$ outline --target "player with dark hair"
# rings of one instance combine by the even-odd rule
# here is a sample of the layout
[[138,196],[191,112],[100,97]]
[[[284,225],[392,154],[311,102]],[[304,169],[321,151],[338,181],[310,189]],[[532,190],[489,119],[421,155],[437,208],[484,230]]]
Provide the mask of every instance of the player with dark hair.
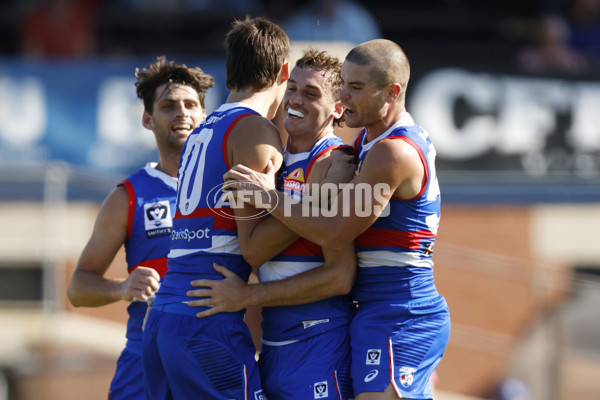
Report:
[[[286,400],[316,398],[353,399],[353,394],[350,374],[350,345],[348,329],[354,310],[349,294],[356,274],[356,256],[351,240],[339,249],[323,248],[303,238],[299,238],[289,247],[260,266],[258,273],[261,284],[247,285],[229,270],[221,266],[215,268],[226,277],[222,280],[199,280],[191,283],[202,288],[188,293],[205,299],[190,301],[190,305],[210,305],[210,308],[200,313],[201,317],[221,312],[231,312],[251,306],[263,306],[262,343],[259,362],[264,389],[270,400]],[[316,195],[320,199],[319,189],[323,184],[344,183],[352,179],[355,169],[351,148],[334,134],[334,125],[342,125],[344,108],[339,98],[341,86],[340,72],[342,64],[339,59],[323,51],[308,49],[297,62],[290,75],[282,104],[284,112],[284,126],[288,134],[280,176],[282,190],[297,200]],[[288,230],[283,224],[278,230],[270,231],[255,229],[251,238],[257,247]],[[272,217],[268,217],[261,223],[277,221]]]
[[[155,61],[141,70],[136,69],[137,95],[144,103],[143,126],[154,133],[160,160],[156,163],[150,163],[123,181],[110,193],[101,206],[90,238],[80,257],[69,286],[68,295],[72,304],[77,307],[99,307],[121,300],[129,302],[126,346],[119,358],[115,375],[110,385],[109,399],[145,399],[141,356],[142,348],[142,323],[147,307],[147,301],[153,297],[166,270],[176,193],[178,168],[182,148],[187,137],[205,117],[205,93],[214,83],[214,79],[199,68],[178,64],[159,56]],[[129,277],[125,279],[109,279],[105,275],[121,245],[125,246]]]
[[[449,339],[450,321],[448,306],[434,284],[432,253],[440,219],[440,194],[435,167],[435,149],[427,132],[415,123],[405,107],[405,96],[410,73],[409,62],[403,50],[393,41],[378,39],[357,45],[351,50],[344,61],[341,73],[343,84],[340,97],[345,107],[345,123],[351,127],[364,127],[354,142],[357,163],[356,176],[337,201],[338,212],[333,215],[303,215],[301,204],[292,204],[287,208],[276,206],[287,201],[272,183],[273,168],[263,175],[239,164],[225,175],[228,188],[260,189],[261,196],[256,199],[247,196],[244,201],[258,201],[274,216],[300,235],[324,247],[338,248],[349,240],[355,240],[358,263],[358,273],[352,294],[359,307],[350,327],[352,354],[352,374],[356,400],[371,399],[431,399],[433,394],[428,380],[441,359]],[[372,204],[372,211],[364,213],[364,204]]]
[[213,263],[225,264],[244,281],[248,280],[252,267],[263,256],[258,254],[271,248],[275,255],[295,240],[295,234],[282,235],[258,248],[248,245],[243,239],[262,217],[253,207],[236,208],[222,199],[222,176],[232,165],[243,163],[259,171],[265,171],[269,162],[279,167],[283,158],[278,129],[271,123],[283,96],[289,74],[288,56],[290,49],[289,39],[280,27],[265,18],[247,18],[234,22],[225,39],[227,55],[227,86],[230,91],[227,101],[211,114],[190,136],[183,150],[179,174],[179,184],[167,271],[148,318],[143,339],[143,360],[146,382],[146,393],[149,399],[250,399],[264,398],[255,356],[255,348],[244,320],[244,312],[222,313],[202,319],[195,316],[203,308],[189,307],[187,291],[193,288],[189,282],[198,278],[219,279],[223,277],[213,269]]

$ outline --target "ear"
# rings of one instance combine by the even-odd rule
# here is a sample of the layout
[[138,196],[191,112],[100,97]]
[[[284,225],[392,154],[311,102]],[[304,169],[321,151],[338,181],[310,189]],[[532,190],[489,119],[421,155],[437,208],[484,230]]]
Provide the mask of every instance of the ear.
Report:
[[394,101],[399,97],[402,92],[402,88],[400,84],[396,82],[394,82],[389,85],[388,90],[388,95],[392,101]]
[[290,65],[288,61],[286,61],[282,66],[280,74],[280,84],[282,84],[286,82],[289,79],[290,75]]
[[342,103],[341,101],[337,101],[334,105],[333,115],[335,119],[339,119],[343,114],[345,110],[345,108]]
[[153,124],[152,115],[146,111],[144,111],[142,118],[142,125],[147,129],[152,131],[153,129]]

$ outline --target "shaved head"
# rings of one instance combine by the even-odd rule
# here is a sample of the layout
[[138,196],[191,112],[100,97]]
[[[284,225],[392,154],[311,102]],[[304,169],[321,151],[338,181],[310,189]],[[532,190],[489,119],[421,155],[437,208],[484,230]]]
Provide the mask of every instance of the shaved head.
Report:
[[359,44],[350,51],[346,57],[347,61],[361,65],[370,65],[369,78],[374,81],[380,89],[393,82],[399,83],[402,89],[402,97],[404,97],[406,90],[410,74],[410,67],[409,62],[404,52],[401,47],[392,41],[385,39],[376,39]]

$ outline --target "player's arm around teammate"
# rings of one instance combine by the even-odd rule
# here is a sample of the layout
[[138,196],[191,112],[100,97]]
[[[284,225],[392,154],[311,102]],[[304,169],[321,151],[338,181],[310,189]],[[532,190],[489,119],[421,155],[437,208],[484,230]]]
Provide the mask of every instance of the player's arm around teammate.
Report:
[[[339,244],[336,248],[328,247],[322,248],[325,261],[322,266],[304,272],[284,280],[253,285],[242,281],[238,276],[223,266],[215,264],[215,269],[226,277],[222,280],[209,280],[205,279],[192,281],[192,286],[202,288],[188,291],[188,296],[201,298],[189,301],[189,306],[211,306],[211,308],[199,313],[197,317],[206,317],[221,312],[233,312],[252,306],[280,306],[310,303],[334,296],[348,294],[356,276],[356,255],[352,240]],[[354,164],[349,160],[347,152],[342,150],[332,150],[323,155],[316,161],[309,178],[308,184],[331,183],[345,183],[338,180],[349,180],[354,172]],[[264,229],[269,221],[282,233],[291,232],[287,227],[276,224],[277,219],[268,216],[264,222]],[[273,233],[265,228],[263,238],[255,237],[258,243],[268,242]],[[274,174],[275,167],[270,163],[267,168],[267,173]]]
[[[300,235],[322,246],[336,248],[341,244],[352,240],[369,227],[378,218],[393,195],[402,198],[414,197],[422,187],[425,177],[419,154],[409,145],[399,140],[382,140],[371,149],[362,166],[361,174],[355,177],[345,191],[337,197],[338,210],[349,209],[349,216],[339,212],[332,216],[315,215],[307,218],[303,215],[302,204],[292,204],[289,209],[290,213],[285,215],[283,207],[274,207],[274,205],[283,203],[285,194],[277,191],[272,181],[275,170],[271,169],[265,173],[258,173],[243,165],[236,165],[226,175],[226,179],[234,180],[230,185],[236,185],[235,180],[253,185],[257,193],[264,194],[259,200],[262,204],[269,205],[268,211],[275,217]],[[366,203],[365,198],[370,195],[368,203],[373,205],[373,212],[365,216],[359,216],[355,211],[358,202]],[[355,190],[359,187],[384,188],[376,195]]]

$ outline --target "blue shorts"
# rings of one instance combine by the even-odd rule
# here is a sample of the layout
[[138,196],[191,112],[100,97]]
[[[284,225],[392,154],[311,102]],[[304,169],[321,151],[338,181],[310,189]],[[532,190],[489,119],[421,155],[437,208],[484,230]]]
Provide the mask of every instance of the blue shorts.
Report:
[[255,359],[255,348],[246,324],[237,315],[221,314],[203,319],[193,316],[170,312],[160,311],[153,307],[148,318],[143,337],[143,356],[145,394],[148,399],[230,399],[267,400],[262,392],[259,369]]
[[299,400],[314,399],[347,400],[353,398],[352,386],[350,374],[350,343],[347,326],[343,326],[307,339],[284,345],[278,346],[268,345],[263,342],[259,359],[259,363],[264,390],[269,400]]
[[399,304],[394,304],[378,302],[359,305],[357,313],[352,321],[350,329],[352,352],[352,375],[355,394],[366,392],[384,392],[390,382],[392,376],[392,384],[398,396],[402,398],[432,399],[432,392],[429,381],[431,375],[441,360],[449,339],[450,329],[450,317],[445,299],[441,295]]
[[145,400],[142,360],[140,355],[135,354],[125,348],[121,354],[117,361],[116,371],[109,389],[108,400]]

